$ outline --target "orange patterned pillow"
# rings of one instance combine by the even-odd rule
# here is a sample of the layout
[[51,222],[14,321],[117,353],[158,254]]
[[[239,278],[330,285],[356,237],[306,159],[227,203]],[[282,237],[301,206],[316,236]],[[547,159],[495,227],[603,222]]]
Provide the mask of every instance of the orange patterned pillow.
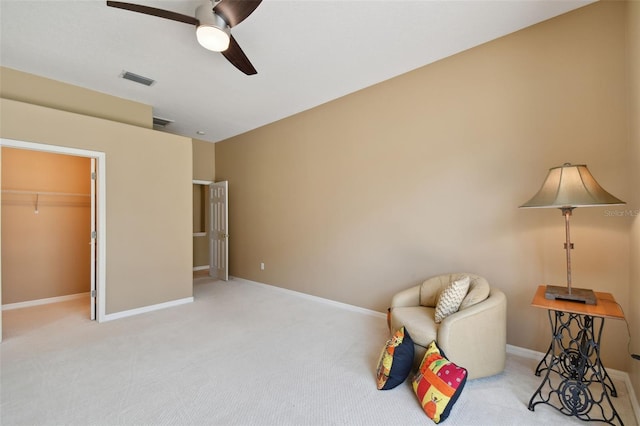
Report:
[[467,370],[447,360],[434,340],[428,347],[419,369],[413,380],[413,388],[427,416],[437,423],[443,421],[448,417],[453,406],[457,400],[466,382],[467,376]]
[[379,360],[377,370],[377,388],[380,390],[386,390],[394,388],[406,380],[412,367],[414,355],[414,345],[412,340],[405,328],[401,326],[386,343]]

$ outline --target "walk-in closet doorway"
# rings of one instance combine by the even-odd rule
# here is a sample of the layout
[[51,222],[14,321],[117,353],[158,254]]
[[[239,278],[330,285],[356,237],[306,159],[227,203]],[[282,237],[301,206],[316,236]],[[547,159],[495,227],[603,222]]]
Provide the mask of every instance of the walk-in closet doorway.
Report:
[[2,154],[2,247],[2,279],[0,283],[0,301],[4,310],[31,306],[77,298],[89,300],[88,318],[103,321],[105,316],[106,215],[105,154],[101,152],[5,139],[0,139]]

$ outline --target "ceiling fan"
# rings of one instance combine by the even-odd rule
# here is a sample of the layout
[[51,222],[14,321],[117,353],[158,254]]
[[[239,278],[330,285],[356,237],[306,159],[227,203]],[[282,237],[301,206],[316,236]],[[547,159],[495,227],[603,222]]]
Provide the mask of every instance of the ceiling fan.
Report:
[[107,1],[107,6],[159,17],[196,26],[196,34],[198,42],[206,49],[222,53],[225,58],[241,71],[250,76],[258,73],[231,34],[230,29],[244,20],[258,7],[262,0],[206,0],[196,9],[194,17],[170,11],[147,6],[117,1]]

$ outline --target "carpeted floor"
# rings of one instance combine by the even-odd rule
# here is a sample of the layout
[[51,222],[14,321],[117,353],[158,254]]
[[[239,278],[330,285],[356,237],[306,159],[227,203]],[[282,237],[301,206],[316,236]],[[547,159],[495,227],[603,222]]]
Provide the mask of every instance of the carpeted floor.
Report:
[[[386,323],[382,317],[346,309],[240,280],[225,282],[197,279],[194,283],[195,303],[99,324],[88,320],[88,302],[80,300],[3,312],[4,340],[1,345],[1,425],[430,425],[408,382],[391,391],[376,390],[374,369],[387,336]],[[533,375],[536,360],[509,354],[504,374],[468,382],[446,425],[505,425],[584,424],[544,405],[531,412],[526,405],[541,379]],[[613,401],[626,426],[637,425],[624,382],[614,379],[619,395]]]

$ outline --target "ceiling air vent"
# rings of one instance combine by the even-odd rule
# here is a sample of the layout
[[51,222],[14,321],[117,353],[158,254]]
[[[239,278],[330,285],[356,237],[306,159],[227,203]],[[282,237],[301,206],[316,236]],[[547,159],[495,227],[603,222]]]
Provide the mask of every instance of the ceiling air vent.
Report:
[[135,82],[141,84],[148,86],[154,85],[155,81],[155,80],[133,73],[127,71],[123,71],[121,75],[121,78]]
[[154,116],[153,119],[153,127],[157,129],[161,129],[165,128],[170,124],[174,122],[175,121],[171,120]]

